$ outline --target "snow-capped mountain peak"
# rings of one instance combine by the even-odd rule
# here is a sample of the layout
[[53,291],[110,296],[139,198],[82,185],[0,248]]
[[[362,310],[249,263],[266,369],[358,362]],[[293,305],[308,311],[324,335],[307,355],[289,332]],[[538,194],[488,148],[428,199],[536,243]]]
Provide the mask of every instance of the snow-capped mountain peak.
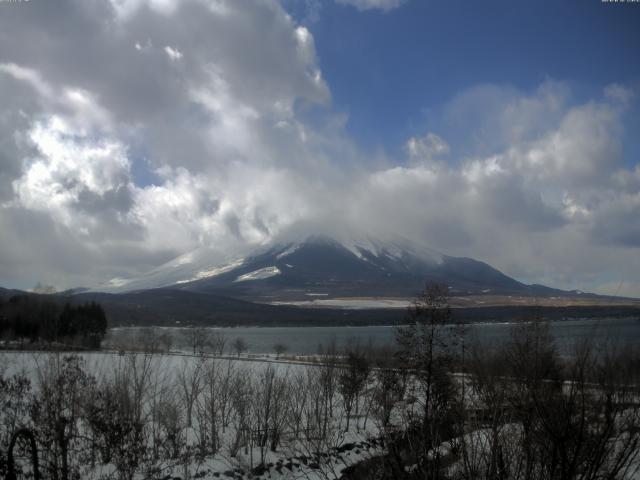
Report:
[[368,236],[351,236],[335,237],[324,235],[308,235],[300,238],[283,239],[259,247],[243,255],[230,256],[211,249],[200,249],[177,258],[139,278],[122,280],[98,291],[126,291],[166,287],[266,301],[306,298],[311,295],[364,297],[369,296],[413,296],[428,282],[445,282],[456,292],[464,293],[501,292],[518,292],[527,287],[485,264],[468,258],[458,258],[444,255],[430,248],[400,237],[381,239]]

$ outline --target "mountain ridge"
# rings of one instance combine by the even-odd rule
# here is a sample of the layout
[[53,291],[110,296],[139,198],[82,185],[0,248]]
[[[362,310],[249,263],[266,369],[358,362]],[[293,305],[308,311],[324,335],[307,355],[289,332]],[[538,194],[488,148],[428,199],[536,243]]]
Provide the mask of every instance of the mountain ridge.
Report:
[[298,301],[320,296],[332,299],[343,297],[415,297],[427,283],[443,283],[449,285],[451,294],[460,296],[471,295],[577,296],[583,294],[577,291],[566,291],[536,284],[528,285],[510,277],[486,263],[467,257],[458,257],[446,255],[398,236],[382,240],[368,236],[338,238],[322,234],[312,234],[288,241],[273,242],[236,256],[222,254],[212,249],[203,249],[183,255],[137,279],[123,280],[113,288],[93,288],[94,292],[122,293],[157,288],[169,288],[200,293],[207,293],[265,303],[285,303],[289,301]]

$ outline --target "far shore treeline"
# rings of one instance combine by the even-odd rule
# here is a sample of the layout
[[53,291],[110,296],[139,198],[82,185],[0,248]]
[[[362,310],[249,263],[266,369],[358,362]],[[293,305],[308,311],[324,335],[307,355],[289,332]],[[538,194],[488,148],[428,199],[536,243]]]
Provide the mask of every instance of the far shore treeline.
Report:
[[32,344],[45,344],[49,347],[58,346],[95,349],[100,347],[101,342],[107,332],[107,320],[105,312],[101,305],[93,301],[75,305],[39,296],[25,294],[12,296],[7,299],[0,298],[0,340],[6,348],[15,345],[23,347],[25,342]]

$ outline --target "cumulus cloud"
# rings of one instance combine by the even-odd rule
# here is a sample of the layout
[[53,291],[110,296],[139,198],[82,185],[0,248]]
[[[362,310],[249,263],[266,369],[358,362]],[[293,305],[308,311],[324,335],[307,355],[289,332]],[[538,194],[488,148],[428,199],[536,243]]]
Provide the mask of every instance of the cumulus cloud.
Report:
[[436,134],[432,132],[429,132],[422,137],[412,137],[407,140],[405,147],[407,153],[410,158],[415,161],[430,161],[439,156],[449,153],[450,147],[446,141]]
[[[461,130],[471,146],[458,144],[449,149],[433,133],[409,140],[406,147],[408,156],[432,160],[434,152],[441,151],[455,160],[416,162],[379,171],[372,176],[363,201],[355,210],[361,212],[372,197],[378,212],[383,212],[390,228],[407,232],[451,253],[482,258],[512,274],[529,281],[575,288],[607,290],[597,282],[605,276],[632,279],[640,265],[633,249],[638,247],[638,168],[628,170],[622,156],[622,121],[624,110],[616,99],[612,99],[607,88],[601,97],[582,104],[570,105],[565,101],[567,88],[543,85],[532,93],[516,92],[508,88],[501,96],[499,87],[482,87],[462,93],[444,109],[450,120],[461,112],[473,112],[482,106],[488,90],[493,99],[490,119],[469,124],[467,115],[460,115]],[[508,120],[515,110],[524,118],[517,129]],[[496,142],[496,131],[500,131],[505,140]]]
[[[634,91],[622,85],[607,86],[599,97],[581,103],[571,102],[571,85],[548,80],[526,93],[509,86],[481,85],[457,94],[439,113],[428,129],[408,138],[400,158],[365,156],[345,132],[346,117],[332,109],[330,87],[323,78],[311,32],[292,20],[276,1],[249,2],[146,0],[64,0],[62,5],[41,2],[30,8],[11,9],[0,20],[0,249],[0,285],[31,286],[39,281],[60,286],[88,285],[138,274],[199,247],[212,247],[229,254],[237,248],[260,244],[294,231],[334,233],[351,229],[376,235],[397,232],[450,254],[471,256],[486,261],[523,280],[611,293],[617,278],[632,279],[640,269],[638,218],[640,211],[640,169],[626,167],[621,154],[625,112],[634,101]],[[361,2],[355,6],[388,9],[402,2]]]
[[[299,111],[330,103],[330,95],[317,64],[313,38],[306,28],[295,24],[276,2],[189,2],[120,0],[110,2],[65,0],[60,5],[38,4],[35,8],[11,9],[1,18],[0,79],[3,95],[0,104],[2,163],[0,170],[0,199],[3,215],[15,218],[16,212],[38,212],[92,252],[94,261],[110,266],[120,260],[108,252],[143,249],[148,252],[137,263],[140,267],[150,257],[165,259],[203,243],[250,241],[265,238],[276,222],[260,180],[289,177],[288,166],[303,169],[314,161],[320,169],[327,159],[308,155],[307,144],[319,141],[299,117]],[[87,281],[99,274],[87,271]],[[8,275],[2,283],[16,282]],[[245,179],[239,172],[251,174]]]

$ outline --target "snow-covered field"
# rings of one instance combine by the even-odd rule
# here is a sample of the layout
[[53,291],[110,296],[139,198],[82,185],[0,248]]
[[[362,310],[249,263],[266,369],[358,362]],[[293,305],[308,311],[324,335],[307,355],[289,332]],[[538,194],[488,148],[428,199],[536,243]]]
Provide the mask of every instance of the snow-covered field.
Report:
[[[411,299],[381,298],[335,298],[329,299],[315,298],[311,300],[293,301],[281,301],[271,302],[275,305],[290,305],[306,307],[344,308],[353,309],[391,308],[395,308],[406,309],[411,303]],[[321,294],[314,294],[315,297]]]
[[[536,478],[557,478],[555,470],[566,459],[577,473],[584,466],[592,469],[596,478],[636,479],[640,448],[640,401],[636,387],[639,356],[630,351],[617,357],[575,356],[563,360],[550,349],[530,353],[528,341],[505,357],[473,350],[465,373],[452,374],[449,368],[432,377],[423,369],[399,368],[383,361],[383,352],[356,350],[341,355],[335,350],[307,357],[250,354],[240,350],[235,355],[189,354],[185,350],[168,353],[102,352],[77,354],[14,352],[0,353],[0,476],[6,473],[3,461],[13,432],[24,426],[35,434],[43,478],[65,478],[61,470],[68,470],[67,478],[100,479],[339,478],[347,467],[374,468],[394,453],[403,471],[424,477],[432,464],[444,478],[525,478],[530,469]],[[604,372],[601,376],[548,377],[550,373],[584,372],[584,366]],[[16,452],[19,466],[29,469],[28,450],[19,444]],[[206,331],[190,328],[194,343]],[[160,338],[151,338],[146,347],[159,348]],[[537,369],[557,366],[538,377]],[[143,330],[150,338],[158,331]]]
[[[2,451],[8,444],[8,428],[24,425],[38,432],[38,438],[44,438],[55,428],[57,416],[65,417],[69,467],[85,478],[337,478],[344,468],[380,451],[376,441],[378,426],[370,396],[361,391],[357,400],[359,413],[350,415],[348,428],[341,397],[337,390],[338,370],[334,367],[303,366],[294,364],[213,358],[203,356],[91,353],[70,357],[62,354],[14,352],[0,354],[1,378],[25,378],[31,383],[13,399],[14,409],[0,413]],[[41,453],[41,468],[53,468],[46,458],[55,456],[45,447]],[[0,401],[7,401],[11,392],[0,392]],[[39,405],[37,414],[33,414],[31,404]]]

